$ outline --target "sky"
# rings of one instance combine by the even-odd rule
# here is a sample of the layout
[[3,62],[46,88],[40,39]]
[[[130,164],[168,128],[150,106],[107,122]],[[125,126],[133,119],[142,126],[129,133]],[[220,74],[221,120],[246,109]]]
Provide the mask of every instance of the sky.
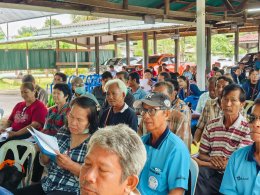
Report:
[[[49,15],[48,17],[39,18],[28,20],[21,21],[9,23],[8,25],[9,31],[9,37],[10,37],[14,36],[18,34],[18,30],[23,26],[28,26],[26,27],[32,26],[30,27],[35,27],[38,29],[42,28],[46,19],[49,19]],[[70,24],[71,22],[71,15],[69,14],[60,14],[62,15],[58,15],[52,16],[52,19],[58,19],[63,25],[66,24]],[[7,30],[7,26],[6,24],[2,24],[0,25],[4,33],[6,34]]]

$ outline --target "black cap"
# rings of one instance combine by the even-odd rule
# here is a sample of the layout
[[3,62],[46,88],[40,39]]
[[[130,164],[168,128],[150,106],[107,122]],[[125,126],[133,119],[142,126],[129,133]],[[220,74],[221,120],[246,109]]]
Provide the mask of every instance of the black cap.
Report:
[[143,99],[135,101],[133,105],[135,109],[139,109],[142,108],[142,104],[144,103],[150,106],[156,107],[160,107],[160,109],[165,110],[170,109],[171,107],[171,102],[169,98],[169,97],[162,93],[154,92],[153,92],[149,94]]

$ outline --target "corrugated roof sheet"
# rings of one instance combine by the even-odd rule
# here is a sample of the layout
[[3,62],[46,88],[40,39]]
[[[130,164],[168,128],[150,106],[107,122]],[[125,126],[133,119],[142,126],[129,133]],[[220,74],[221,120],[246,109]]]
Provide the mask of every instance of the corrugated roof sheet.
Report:
[[26,10],[14,9],[4,8],[0,8],[0,24],[7,23],[24,20],[36,18],[48,16],[52,15],[56,15],[56,13],[48,12],[32,11]]

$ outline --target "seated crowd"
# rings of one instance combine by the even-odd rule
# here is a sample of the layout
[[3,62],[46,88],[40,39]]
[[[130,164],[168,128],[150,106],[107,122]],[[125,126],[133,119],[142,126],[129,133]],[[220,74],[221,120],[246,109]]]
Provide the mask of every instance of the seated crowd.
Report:
[[[91,194],[110,195],[133,195],[137,194],[148,195],[174,195],[191,194],[191,178],[190,163],[196,162],[199,167],[198,179],[195,188],[195,195],[226,194],[260,194],[260,184],[258,175],[260,164],[260,91],[259,71],[252,69],[247,79],[242,65],[230,75],[225,75],[222,71],[215,67],[208,76],[207,91],[200,90],[196,83],[196,74],[187,66],[182,75],[169,72],[166,65],[160,68],[158,76],[154,76],[154,71],[149,69],[144,71],[144,80],[150,88],[142,88],[140,75],[135,72],[129,73],[124,70],[117,72],[113,69],[105,72],[101,75],[101,85],[94,88],[91,94],[86,90],[85,83],[80,77],[76,77],[71,81],[71,85],[66,84],[67,76],[62,73],[55,73],[53,82],[52,93],[48,96],[45,90],[38,86],[32,75],[24,75],[20,89],[24,101],[17,103],[7,121],[0,131],[5,132],[7,127],[11,128],[8,139],[0,145],[12,140],[21,140],[31,137],[27,129],[33,127],[46,134],[56,137],[60,151],[56,151],[56,158],[52,159],[42,153],[39,147],[35,145],[37,153],[34,163],[32,178],[32,184],[23,188],[12,189],[12,193],[19,195],[35,194],[62,195],[87,195]],[[254,102],[252,108],[243,110],[247,101]],[[193,154],[192,145],[199,148],[198,153]],[[12,155],[7,153],[8,159]],[[20,154],[25,150],[21,149]]]

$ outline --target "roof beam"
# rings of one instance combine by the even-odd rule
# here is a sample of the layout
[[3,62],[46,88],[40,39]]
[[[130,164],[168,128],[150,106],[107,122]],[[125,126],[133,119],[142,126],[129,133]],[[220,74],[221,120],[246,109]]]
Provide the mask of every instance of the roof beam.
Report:
[[165,4],[164,9],[164,14],[167,16],[169,14],[170,8],[170,0],[164,0],[164,6]]
[[196,6],[196,2],[194,2],[189,4],[188,4],[179,10],[180,11],[185,11],[190,9],[195,6]]
[[128,0],[123,0],[123,9],[128,9]]
[[224,2],[225,7],[229,10],[233,12],[235,11],[234,7],[232,5],[229,1],[230,0],[223,0]]

